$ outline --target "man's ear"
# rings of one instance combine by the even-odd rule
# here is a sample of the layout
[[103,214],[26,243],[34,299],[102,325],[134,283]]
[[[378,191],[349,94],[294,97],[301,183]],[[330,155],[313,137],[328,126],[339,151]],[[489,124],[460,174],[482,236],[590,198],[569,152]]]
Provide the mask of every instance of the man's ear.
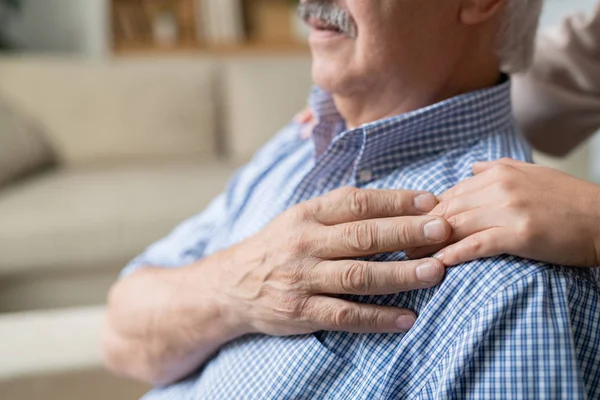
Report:
[[460,19],[463,24],[470,25],[476,25],[491,19],[504,9],[504,8],[508,0],[463,0],[460,12]]

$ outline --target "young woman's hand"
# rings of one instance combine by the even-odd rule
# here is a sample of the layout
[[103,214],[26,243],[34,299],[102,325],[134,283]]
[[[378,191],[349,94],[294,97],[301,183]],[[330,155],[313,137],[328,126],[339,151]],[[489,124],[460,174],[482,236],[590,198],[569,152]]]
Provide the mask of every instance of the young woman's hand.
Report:
[[484,257],[506,254],[562,265],[589,267],[600,265],[600,186],[580,180],[553,169],[508,159],[492,162],[478,163],[473,166],[474,177],[464,181],[440,196],[440,204],[432,211],[432,215],[445,217],[453,228],[453,235],[447,246],[440,248],[415,249],[409,252],[411,256],[418,257],[437,251],[436,257],[451,266]]

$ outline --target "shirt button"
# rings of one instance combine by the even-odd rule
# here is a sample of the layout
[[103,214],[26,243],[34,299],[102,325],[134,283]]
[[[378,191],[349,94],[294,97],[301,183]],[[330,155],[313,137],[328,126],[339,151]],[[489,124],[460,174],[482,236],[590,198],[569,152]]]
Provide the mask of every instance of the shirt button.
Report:
[[372,171],[368,169],[364,169],[364,170],[359,171],[359,181],[363,182],[370,181],[373,177]]

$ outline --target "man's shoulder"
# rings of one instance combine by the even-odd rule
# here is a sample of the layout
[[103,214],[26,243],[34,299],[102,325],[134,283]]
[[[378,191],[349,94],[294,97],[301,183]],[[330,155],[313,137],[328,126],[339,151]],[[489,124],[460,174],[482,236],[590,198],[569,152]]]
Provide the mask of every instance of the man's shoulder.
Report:
[[418,162],[401,165],[398,169],[394,170],[386,180],[386,184],[392,188],[397,188],[417,190],[426,190],[439,195],[467,178],[472,177],[472,165],[477,162],[493,161],[506,157],[521,161],[531,162],[531,153],[530,149],[520,136],[517,128],[512,126],[500,131],[492,132],[476,142],[459,146],[439,154],[435,154]]

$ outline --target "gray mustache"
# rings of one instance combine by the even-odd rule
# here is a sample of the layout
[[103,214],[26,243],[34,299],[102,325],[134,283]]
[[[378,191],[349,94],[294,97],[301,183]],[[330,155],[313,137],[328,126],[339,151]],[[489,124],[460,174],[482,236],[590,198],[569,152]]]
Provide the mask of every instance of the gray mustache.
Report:
[[352,18],[347,12],[332,2],[320,0],[322,1],[310,1],[299,5],[298,10],[300,17],[306,20],[310,18],[315,18],[323,21],[340,29],[340,31],[352,37],[356,37],[356,27]]

